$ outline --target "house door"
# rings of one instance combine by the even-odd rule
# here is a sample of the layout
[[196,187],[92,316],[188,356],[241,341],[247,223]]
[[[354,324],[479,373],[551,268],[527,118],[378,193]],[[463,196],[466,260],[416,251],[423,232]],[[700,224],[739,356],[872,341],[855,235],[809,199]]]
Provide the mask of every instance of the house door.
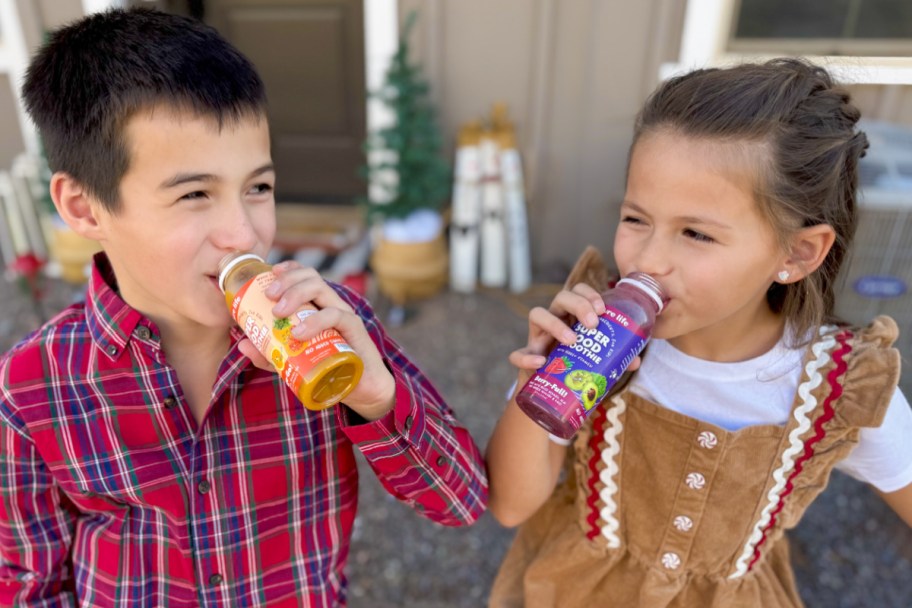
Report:
[[171,0],[167,6],[175,12],[201,14],[204,20],[218,30],[255,64],[265,84],[268,98],[272,151],[277,173],[277,202],[330,202],[349,203],[366,192],[366,183],[356,174],[364,159],[362,145],[366,132],[366,98],[364,45],[363,0]]

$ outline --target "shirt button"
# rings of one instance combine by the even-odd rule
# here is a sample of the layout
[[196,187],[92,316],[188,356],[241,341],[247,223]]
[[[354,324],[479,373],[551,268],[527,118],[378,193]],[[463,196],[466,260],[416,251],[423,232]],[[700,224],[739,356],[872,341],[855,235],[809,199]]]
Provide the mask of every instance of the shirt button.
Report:
[[118,347],[116,345],[112,344],[106,347],[106,351],[108,355],[113,356],[117,355],[118,351]]
[[150,339],[151,335],[151,331],[147,327],[143,326],[139,326],[135,331],[135,335],[142,340],[146,340]]
[[667,569],[672,570],[676,569],[681,565],[681,561],[679,556],[675,553],[671,552],[663,553],[662,559],[661,557],[662,565]]
[[221,584],[223,581],[223,576],[217,573],[215,574],[214,574],[209,577],[209,581],[210,585],[214,585],[213,586]]
[[718,441],[717,436],[713,433],[709,431],[704,431],[699,434],[697,441],[700,446],[706,449],[712,449],[717,446]]
[[177,404],[177,400],[173,396],[169,396],[164,399],[163,404],[166,409],[173,409]]
[[680,515],[674,518],[673,524],[676,529],[683,532],[687,532],[691,530],[693,526],[693,520],[687,516],[683,515]]
[[410,429],[413,423],[413,419],[411,415],[408,415],[405,420],[405,421],[404,425],[406,429]]
[[437,467],[438,466],[443,466],[447,462],[444,456],[440,455],[436,460]]
[[200,494],[205,494],[209,492],[211,488],[210,482],[204,480],[198,483],[197,489]]
[[705,477],[701,474],[697,472],[693,472],[688,474],[685,480],[686,485],[692,489],[696,490],[700,490],[704,487],[706,482]]

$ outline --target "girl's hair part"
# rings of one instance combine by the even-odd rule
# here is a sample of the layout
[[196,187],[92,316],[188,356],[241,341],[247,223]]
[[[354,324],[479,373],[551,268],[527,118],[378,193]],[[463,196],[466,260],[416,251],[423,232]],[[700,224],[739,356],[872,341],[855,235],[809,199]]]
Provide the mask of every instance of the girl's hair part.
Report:
[[858,184],[858,162],[869,145],[866,135],[855,127],[861,114],[845,90],[837,86],[826,70],[801,59],[779,58],[760,64],[745,64],[723,69],[702,69],[667,80],[647,100],[636,121],[633,145],[644,135],[661,131],[743,147],[756,167],[755,197],[764,216],[769,220],[783,250],[787,250],[791,235],[801,228],[824,224],[833,227],[837,238],[821,266],[798,282],[787,284],[773,283],[766,296],[772,311],[783,314],[799,340],[824,323],[839,322],[834,313],[836,281],[857,227],[856,193]]

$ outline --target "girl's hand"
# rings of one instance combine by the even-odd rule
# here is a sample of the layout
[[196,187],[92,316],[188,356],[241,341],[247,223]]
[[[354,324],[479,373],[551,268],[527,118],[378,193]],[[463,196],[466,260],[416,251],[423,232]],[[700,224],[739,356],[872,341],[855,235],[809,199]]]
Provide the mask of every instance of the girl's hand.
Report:
[[[570,346],[576,342],[576,334],[572,329],[573,319],[579,320],[587,329],[594,329],[598,324],[598,317],[605,313],[605,306],[600,294],[590,286],[581,282],[569,290],[562,290],[555,297],[548,309],[537,307],[531,310],[529,316],[529,332],[527,345],[512,352],[509,357],[509,361],[520,370],[520,378],[528,379],[534,371],[543,366],[547,359],[546,355],[555,347],[555,341]],[[628,368],[631,372],[638,368],[641,360],[637,356]]]
[[[277,318],[289,316],[307,305],[313,305],[319,310],[293,329],[292,335],[301,341],[311,340],[321,332],[331,328],[336,329],[364,362],[363,374],[357,386],[345,399],[345,404],[367,420],[375,420],[387,413],[394,405],[395,381],[383,361],[362,320],[340,296],[323,279],[315,269],[302,266],[293,260],[275,265],[273,269],[276,279],[267,290],[266,295],[277,302],[272,311]],[[257,367],[267,370],[275,370],[270,362],[260,354],[249,340],[245,339],[239,343],[239,348]]]

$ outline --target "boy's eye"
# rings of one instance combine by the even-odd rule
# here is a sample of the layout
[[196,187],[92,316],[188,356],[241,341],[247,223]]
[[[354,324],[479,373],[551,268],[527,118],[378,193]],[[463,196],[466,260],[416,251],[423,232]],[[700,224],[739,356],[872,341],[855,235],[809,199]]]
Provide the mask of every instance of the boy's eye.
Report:
[[713,238],[709,236],[691,229],[685,229],[684,233],[687,237],[697,241],[711,243],[716,242]]
[[621,220],[623,223],[639,224],[643,222],[639,218],[632,216],[627,215],[629,216],[623,216]]
[[273,190],[273,185],[266,183],[257,184],[251,188],[251,194],[267,194]]

